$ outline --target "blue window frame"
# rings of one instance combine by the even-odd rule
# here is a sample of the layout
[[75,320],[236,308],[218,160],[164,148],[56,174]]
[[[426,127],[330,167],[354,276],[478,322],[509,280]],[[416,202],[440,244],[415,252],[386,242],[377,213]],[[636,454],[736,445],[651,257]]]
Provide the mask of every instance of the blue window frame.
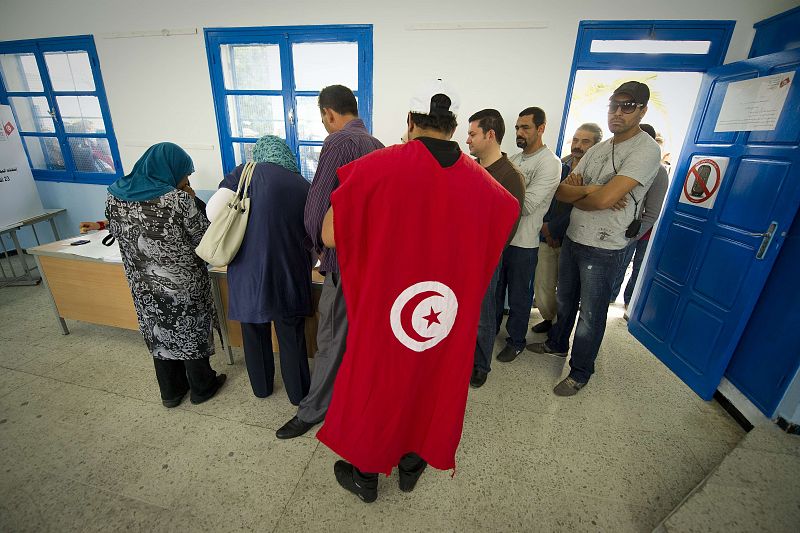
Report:
[[[736,21],[728,20],[692,20],[668,21],[640,20],[636,21],[580,21],[557,147],[559,151],[563,144],[576,75],[578,70],[617,70],[683,72],[704,72],[723,63]],[[642,49],[632,52],[625,41],[632,41]],[[641,41],[648,41],[655,46],[646,50]]]
[[295,153],[303,176],[309,180],[313,178],[322,144],[326,134],[321,123],[316,101],[320,90],[325,86],[338,83],[350,87],[358,100],[360,116],[371,131],[372,101],[372,25],[331,25],[325,26],[258,27],[250,28],[205,28],[205,37],[224,172],[229,172],[249,158],[254,143],[263,134],[273,134],[284,138]]
[[105,184],[110,183],[122,174],[119,152],[110,115],[95,45],[92,35],[3,42],[0,43],[0,103],[11,105],[34,177],[39,180]]

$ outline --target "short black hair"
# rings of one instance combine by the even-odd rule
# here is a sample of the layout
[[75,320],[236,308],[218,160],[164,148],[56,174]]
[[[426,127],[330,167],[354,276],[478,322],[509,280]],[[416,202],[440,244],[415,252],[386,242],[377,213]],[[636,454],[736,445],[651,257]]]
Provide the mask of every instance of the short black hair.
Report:
[[541,108],[537,107],[528,107],[523,110],[519,113],[519,117],[533,115],[533,120],[534,124],[537,128],[546,123],[546,114]]
[[494,130],[498,144],[501,143],[505,133],[505,125],[501,114],[495,109],[484,109],[475,113],[469,118],[469,122],[478,121],[478,126],[486,133],[490,130]]
[[656,132],[653,126],[649,124],[643,123],[639,125],[640,129],[647,133],[649,135],[655,140],[656,138]]
[[353,115],[358,116],[358,105],[354,94],[350,89],[342,85],[333,85],[323,88],[318,97],[318,104],[321,111],[326,108],[331,109],[337,113],[343,115]]
[[[457,123],[456,116],[450,111],[431,114],[416,113],[410,112],[410,120],[417,126],[424,129],[431,129],[451,136],[457,127]],[[443,94],[436,94],[431,98],[432,108],[449,109],[452,103],[450,98]]]

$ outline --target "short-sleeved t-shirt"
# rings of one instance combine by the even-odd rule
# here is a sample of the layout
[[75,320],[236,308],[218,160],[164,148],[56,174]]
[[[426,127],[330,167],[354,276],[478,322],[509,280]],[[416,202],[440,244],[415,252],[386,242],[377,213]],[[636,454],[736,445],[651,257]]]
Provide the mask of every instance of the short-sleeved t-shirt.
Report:
[[583,175],[584,184],[595,184],[604,185],[616,175],[626,176],[640,183],[625,197],[628,201],[625,209],[617,211],[610,209],[594,211],[584,211],[577,207],[572,210],[567,236],[574,242],[588,246],[613,250],[625,248],[629,241],[625,234],[626,229],[634,219],[637,201],[639,214],[643,206],[643,200],[660,167],[661,152],[658,144],[646,133],[642,131],[633,137],[613,147],[613,164],[612,160],[612,138],[590,148],[572,172]]

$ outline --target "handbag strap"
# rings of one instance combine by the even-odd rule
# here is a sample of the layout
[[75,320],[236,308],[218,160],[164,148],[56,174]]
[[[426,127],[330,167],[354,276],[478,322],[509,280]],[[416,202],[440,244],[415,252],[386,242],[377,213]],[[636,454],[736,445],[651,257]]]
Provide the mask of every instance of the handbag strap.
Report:
[[227,205],[231,208],[239,208],[247,196],[247,192],[249,188],[250,182],[255,165],[252,161],[246,163],[242,171],[234,198],[232,202]]
[[246,168],[247,172],[246,182],[244,187],[242,199],[242,204],[248,198],[249,194],[250,186],[252,178],[256,164],[255,162],[249,161]]

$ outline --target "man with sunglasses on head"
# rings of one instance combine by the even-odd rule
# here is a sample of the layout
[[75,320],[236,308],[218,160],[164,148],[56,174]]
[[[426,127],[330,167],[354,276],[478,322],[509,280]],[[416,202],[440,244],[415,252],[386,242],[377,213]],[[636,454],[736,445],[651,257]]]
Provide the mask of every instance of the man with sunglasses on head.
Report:
[[641,225],[642,200],[658,172],[661,156],[658,144],[638,126],[646,113],[650,92],[647,84],[630,81],[618,86],[609,100],[608,125],[613,137],[590,148],[569,176],[557,188],[556,199],[574,205],[560,257],[558,283],[558,317],[545,342],[528,344],[527,348],[534,352],[565,358],[569,350],[569,339],[577,317],[578,322],[572,346],[569,375],[554,387],[554,394],[561,396],[573,396],[586,385],[594,371],[594,365],[605,331],[609,301],[616,275],[622,262],[629,239],[637,234]]

